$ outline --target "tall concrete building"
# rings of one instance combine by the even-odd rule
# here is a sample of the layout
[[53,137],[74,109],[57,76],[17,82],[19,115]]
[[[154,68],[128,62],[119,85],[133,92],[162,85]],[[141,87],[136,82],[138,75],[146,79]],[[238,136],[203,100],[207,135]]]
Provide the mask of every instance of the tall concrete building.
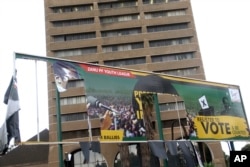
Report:
[[[47,56],[77,61],[94,63],[111,66],[134,69],[187,77],[198,79],[205,79],[205,76],[190,0],[45,0],[46,42],[47,52]],[[62,124],[61,128],[62,134],[58,133],[57,121],[55,87],[53,72],[50,66],[48,66],[49,118],[49,134],[51,143],[60,139],[64,142],[70,142],[67,144],[63,144],[63,152],[67,152],[72,154],[72,160],[71,164],[75,166],[84,166],[79,144],[74,144],[74,142],[83,141],[88,141],[89,137],[85,99],[84,84],[84,80],[73,80],[69,82],[69,86],[67,91],[60,94],[61,116],[60,116]],[[159,96],[164,137],[167,140],[177,139],[181,138],[181,131],[178,124],[174,125],[174,123],[178,118],[175,108],[176,104],[174,99],[170,97]],[[117,166],[119,159],[119,144],[101,144],[101,154],[91,154],[96,160],[92,161],[92,165],[99,163],[105,164],[110,167]],[[211,154],[211,160],[218,167],[225,167],[224,156],[219,142],[209,142],[205,144],[209,149]],[[59,162],[58,145],[50,145],[49,166],[58,166]],[[99,120],[91,119],[93,139],[97,139],[100,135],[100,129]],[[186,126],[186,113],[184,103],[179,98],[177,104],[179,109],[181,122]]]

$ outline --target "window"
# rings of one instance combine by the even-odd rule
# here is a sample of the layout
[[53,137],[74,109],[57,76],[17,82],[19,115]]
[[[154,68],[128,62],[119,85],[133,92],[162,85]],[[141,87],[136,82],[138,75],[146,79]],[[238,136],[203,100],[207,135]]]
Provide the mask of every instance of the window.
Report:
[[149,41],[149,46],[152,47],[159,47],[164,46],[175,45],[186,44],[190,43],[190,38],[180,38],[176,39],[169,39],[163,40]]
[[164,103],[159,105],[160,110],[161,112],[168,111],[172,111],[177,110],[177,106],[179,110],[185,110],[185,106],[184,102],[177,102],[177,104],[174,102],[170,102],[172,103]]
[[60,104],[63,105],[79,104],[84,103],[86,102],[86,100],[85,96],[75,96],[77,97],[72,97],[60,98]]
[[153,4],[162,3],[166,3],[178,1],[188,1],[186,0],[143,0],[143,4]]
[[167,11],[161,11],[155,12],[145,13],[145,19],[159,18],[164,17],[177,16],[181,16],[186,14],[186,13],[185,9],[180,9],[182,10]]
[[191,53],[185,53],[175,54],[163,55],[153,56],[152,58],[152,62],[163,62],[178,61],[192,59],[194,58],[194,54],[193,52]]
[[104,61],[104,64],[110,66],[122,66],[129,65],[142,64],[146,63],[146,61],[145,57],[143,57],[141,58],[125,59],[120,60],[116,60]]
[[116,8],[129,7],[136,6],[137,4],[137,0],[130,0],[128,1],[121,1],[115,2],[103,3],[99,3],[98,5],[99,9],[107,9]]
[[96,36],[95,32],[88,32],[90,33],[85,33],[73,34],[69,34],[63,35],[53,36],[54,40],[54,42],[58,42],[67,41],[77,40],[88,39],[95,38]]
[[139,18],[139,14],[132,14],[130,15],[116,16],[102,17],[101,16],[100,21],[103,25],[103,23],[111,23],[120,22],[134,20],[138,20]]
[[67,89],[70,88],[84,87],[84,80],[69,80],[67,84]]
[[97,51],[97,48],[95,47],[89,47],[91,48],[86,48],[70,49],[64,50],[54,51],[55,58],[56,57],[61,57],[76,56],[89,54],[98,52]]
[[80,19],[72,20],[56,21],[53,21],[52,23],[54,27],[62,27],[73,26],[84,25],[89,24],[93,24],[94,22],[94,18],[88,18],[84,19]]
[[102,37],[113,37],[126,35],[130,35],[137,34],[141,33],[141,28],[134,28],[132,29],[126,29],[118,30],[106,31],[102,31],[101,33]]
[[75,12],[84,11],[93,10],[93,5],[91,4],[87,5],[80,5],[70,6],[56,7],[52,8],[53,13],[62,13]]
[[127,44],[115,45],[107,46],[103,46],[102,49],[104,53],[111,52],[120,51],[124,51],[136,49],[143,48],[143,43],[141,42],[137,43]]
[[85,113],[79,112],[75,112],[77,113],[69,114],[65,114],[61,115],[61,121],[63,122],[72,121],[83,120],[87,120],[88,118],[88,114],[84,112]]
[[166,3],[169,1],[167,0],[143,0],[143,4],[151,4],[162,3]]
[[166,31],[173,30],[186,29],[188,28],[188,24],[186,23],[179,23],[181,24],[177,24],[163,25],[153,26],[147,27],[147,32],[157,32]]

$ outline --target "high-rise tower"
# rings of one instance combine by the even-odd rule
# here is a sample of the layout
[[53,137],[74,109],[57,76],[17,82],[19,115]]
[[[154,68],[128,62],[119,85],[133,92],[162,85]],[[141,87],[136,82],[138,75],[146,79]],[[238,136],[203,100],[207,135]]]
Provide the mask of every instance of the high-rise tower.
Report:
[[[62,0],[45,0],[46,41],[47,51],[47,56],[80,61],[133,69],[163,73],[200,79],[205,79],[204,71],[195,26],[190,0]],[[63,141],[71,141],[88,140],[87,116],[85,103],[84,84],[84,80],[74,80],[69,83],[69,90],[60,94],[62,129],[62,137]],[[171,126],[174,120],[178,119],[175,109],[175,99],[167,97],[160,97],[158,101],[168,107],[162,107],[161,116],[165,139],[170,140],[174,137],[174,139],[180,138],[180,129],[175,127],[172,135],[171,130]],[[51,67],[48,67],[49,119],[50,141],[57,141],[55,89],[54,80]],[[219,143],[206,143],[212,152],[213,161],[219,165],[224,166],[224,157]],[[109,165],[115,164],[114,160],[119,150],[117,144],[114,145],[111,144],[102,146],[103,151],[113,147],[112,151],[108,150],[107,154],[103,153],[104,158]],[[57,146],[53,145],[50,147],[49,166],[58,166],[58,153]],[[63,149],[74,154],[75,158],[75,164],[77,164],[77,158],[80,154],[78,145],[64,145]],[[186,120],[185,107],[180,99],[178,99],[181,120],[184,124]],[[99,120],[92,120],[93,136],[99,137]]]

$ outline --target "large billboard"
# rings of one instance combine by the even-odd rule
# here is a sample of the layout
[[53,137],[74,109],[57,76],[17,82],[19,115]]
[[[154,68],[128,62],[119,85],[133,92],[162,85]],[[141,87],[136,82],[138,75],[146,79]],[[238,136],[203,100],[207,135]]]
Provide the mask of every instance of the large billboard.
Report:
[[66,61],[57,59],[49,58],[54,70],[55,80],[59,92],[67,91],[67,81],[73,79],[83,79],[84,83],[86,98],[86,104],[88,108],[88,114],[91,119],[100,119],[101,135],[100,140],[111,141],[118,140],[122,141],[129,140],[141,140],[145,139],[146,132],[141,95],[146,93],[155,94],[169,94],[181,98],[184,102],[190,127],[189,131],[191,140],[245,140],[249,139],[249,127],[246,116],[239,86],[227,84],[211,82],[167,75],[163,74],[126,69],[99,65],[79,62]]

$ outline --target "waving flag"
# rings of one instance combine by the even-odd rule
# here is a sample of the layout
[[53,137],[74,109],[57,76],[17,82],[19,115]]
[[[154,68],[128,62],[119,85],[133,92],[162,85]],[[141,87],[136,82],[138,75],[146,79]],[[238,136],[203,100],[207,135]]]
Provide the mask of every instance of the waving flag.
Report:
[[16,77],[12,77],[11,81],[8,87],[4,97],[4,103],[7,104],[7,109],[6,120],[7,120],[16,112],[20,110],[19,100],[17,86],[17,82]]
[[[19,129],[19,112],[18,112],[20,109],[18,93],[17,86],[17,81],[15,76],[13,76],[8,87],[4,96],[4,102],[7,106],[6,121],[3,125],[2,129],[2,133],[0,134],[1,142],[5,142],[0,144],[3,146],[1,147],[3,147],[10,144],[10,142],[10,141],[15,143],[11,143],[12,144],[22,141],[21,140]],[[6,125],[7,135],[5,132],[5,127]],[[6,134],[7,136],[7,144],[6,141]],[[14,142],[13,140],[14,138]]]

